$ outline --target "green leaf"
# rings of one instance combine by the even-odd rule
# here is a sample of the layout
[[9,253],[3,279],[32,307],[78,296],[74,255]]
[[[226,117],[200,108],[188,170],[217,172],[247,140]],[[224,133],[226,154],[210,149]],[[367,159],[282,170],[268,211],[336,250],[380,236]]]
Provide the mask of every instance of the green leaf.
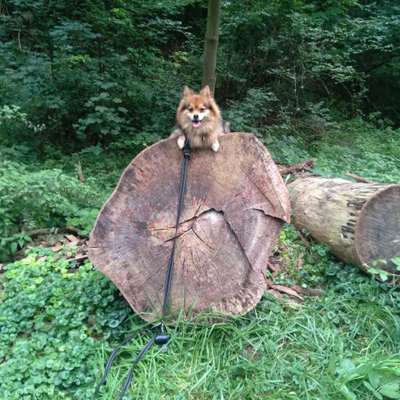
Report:
[[400,256],[398,256],[391,259],[391,260],[395,265],[397,271],[400,271]]
[[379,400],[383,400],[383,396],[378,392],[377,391],[375,387],[371,386],[369,382],[365,381],[363,381],[364,386],[369,390],[370,390],[374,397]]
[[400,384],[398,383],[387,383],[389,384],[384,384],[379,390],[379,391],[382,395],[387,397],[391,399],[399,400],[400,398]]
[[382,270],[379,274],[380,279],[384,282],[388,280],[388,278],[389,274],[385,271]]
[[10,245],[10,250],[12,254],[15,254],[17,250],[18,246],[18,243],[16,242],[12,242]]
[[342,374],[351,374],[356,369],[355,365],[351,359],[344,359],[340,364],[340,370]]
[[379,386],[381,381],[381,375],[377,372],[373,370],[369,373],[368,374],[368,379],[373,388],[375,388]]
[[345,385],[343,384],[344,385],[340,385],[338,389],[345,398],[347,400],[357,400],[357,398],[355,394]]

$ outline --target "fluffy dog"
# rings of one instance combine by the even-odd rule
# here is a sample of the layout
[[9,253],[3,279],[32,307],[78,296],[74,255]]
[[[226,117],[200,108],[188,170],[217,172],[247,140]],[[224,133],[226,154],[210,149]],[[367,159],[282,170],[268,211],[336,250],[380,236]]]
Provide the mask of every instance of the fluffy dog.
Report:
[[192,149],[201,148],[211,148],[214,152],[218,152],[220,145],[218,138],[229,131],[229,124],[222,121],[220,110],[211,93],[209,86],[204,86],[198,94],[185,85],[182,97],[178,106],[176,116],[177,124],[170,137],[177,138],[178,148],[183,149],[186,139]]

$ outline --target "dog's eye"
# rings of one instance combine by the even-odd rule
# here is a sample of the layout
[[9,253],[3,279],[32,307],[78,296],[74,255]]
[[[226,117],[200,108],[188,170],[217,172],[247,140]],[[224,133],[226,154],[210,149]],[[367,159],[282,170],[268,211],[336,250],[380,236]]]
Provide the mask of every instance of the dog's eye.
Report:
[[205,107],[201,107],[200,110],[202,112],[203,112],[207,109]]
[[193,112],[193,107],[189,106],[191,107],[188,107],[188,111],[191,112]]

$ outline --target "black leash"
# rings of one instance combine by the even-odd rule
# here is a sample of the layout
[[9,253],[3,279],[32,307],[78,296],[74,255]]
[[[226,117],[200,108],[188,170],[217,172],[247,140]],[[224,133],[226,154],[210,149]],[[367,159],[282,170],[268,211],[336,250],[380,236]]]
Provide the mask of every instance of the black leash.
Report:
[[[168,313],[170,291],[172,280],[177,237],[180,219],[184,204],[184,197],[186,189],[187,175],[187,168],[190,157],[190,147],[187,141],[186,142],[183,151],[184,158],[182,159],[179,188],[179,194],[176,219],[175,231],[171,253],[168,263],[164,284],[162,311],[161,316],[160,323],[155,326],[159,329],[159,333],[154,333],[139,353],[138,355],[133,358],[131,366],[126,377],[117,400],[123,400],[123,399],[131,384],[133,379],[133,372],[134,368],[151,348],[155,344],[162,346],[163,351],[167,351],[167,347],[170,337],[167,333],[164,321]],[[135,335],[131,335],[122,342],[118,347],[113,350],[106,363],[103,375],[96,387],[93,397],[95,399],[100,389],[106,382],[108,374],[114,360],[124,346],[130,342]]]

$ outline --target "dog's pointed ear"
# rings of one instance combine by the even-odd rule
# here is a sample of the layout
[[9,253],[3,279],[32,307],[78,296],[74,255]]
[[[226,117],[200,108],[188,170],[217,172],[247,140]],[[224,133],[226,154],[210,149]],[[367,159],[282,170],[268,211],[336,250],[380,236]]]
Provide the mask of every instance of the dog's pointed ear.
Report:
[[187,86],[185,84],[183,91],[183,97],[186,97],[194,94],[193,90]]
[[201,95],[209,97],[212,97],[211,91],[209,85],[207,85],[203,87],[200,92]]

